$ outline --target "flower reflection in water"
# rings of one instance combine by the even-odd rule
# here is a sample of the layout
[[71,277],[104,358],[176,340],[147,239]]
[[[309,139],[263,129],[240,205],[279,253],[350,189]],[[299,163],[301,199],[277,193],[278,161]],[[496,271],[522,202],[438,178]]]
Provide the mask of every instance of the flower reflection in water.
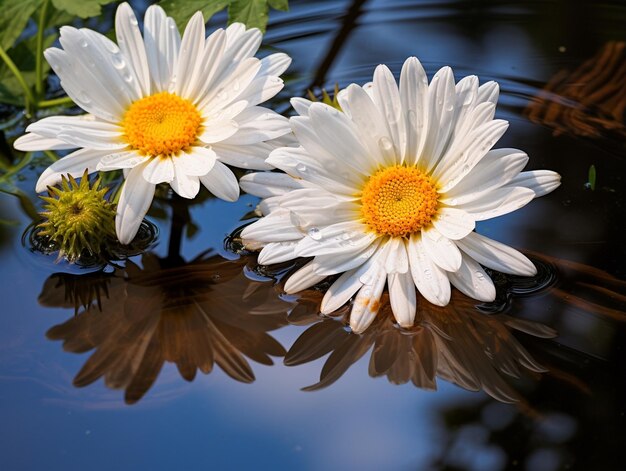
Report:
[[80,353],[95,349],[73,381],[77,387],[87,386],[102,377],[108,387],[125,390],[126,403],[136,403],[154,384],[165,362],[175,363],[181,376],[191,382],[199,370],[208,375],[216,364],[233,379],[248,383],[256,379],[248,359],[267,365],[273,364],[272,356],[283,356],[286,350],[268,332],[286,324],[286,315],[290,305],[276,296],[271,282],[253,281],[244,276],[243,268],[250,259],[228,260],[209,252],[201,255],[187,264],[173,263],[170,257],[162,259],[151,253],[143,254],[141,267],[129,261],[124,269],[117,269],[111,275],[100,272],[86,275],[54,274],[46,282],[38,301],[45,306],[72,307],[79,312],[63,324],[52,327],[47,334],[50,339],[63,341],[64,350]]
[[[391,383],[402,384],[409,382],[420,388],[435,390],[437,377],[473,391],[483,390],[497,400],[509,403],[523,401],[522,396],[509,384],[510,380],[534,377],[549,370],[533,358],[516,332],[527,334],[525,339],[557,337],[556,331],[543,324],[501,313],[506,309],[518,310],[522,304],[519,297],[545,289],[549,302],[555,306],[562,305],[617,320],[626,320],[623,306],[616,305],[625,300],[626,284],[597,269],[580,264],[532,254],[540,273],[533,279],[493,274],[500,294],[495,302],[476,306],[475,301],[455,291],[448,307],[439,307],[426,303],[418,303],[418,315],[415,327],[402,330],[395,324],[387,298],[383,299],[380,313],[368,331],[361,335],[352,334],[346,326],[349,307],[345,307],[336,318],[319,319],[317,312],[323,293],[312,289],[304,293],[289,317],[291,323],[305,325],[313,323],[296,341],[285,357],[285,365],[293,366],[314,361],[330,353],[322,368],[319,382],[303,389],[315,390],[328,386],[341,377],[347,370],[373,347],[369,363],[369,373],[371,377],[386,376]],[[553,266],[565,276],[548,289],[555,281]],[[554,371],[556,377],[567,379],[568,375],[562,371]],[[535,349],[550,342],[531,342]]]
[[524,112],[531,121],[544,124],[554,129],[555,136],[565,133],[576,135],[597,138],[609,131],[615,132],[622,137],[626,136],[626,42],[609,41],[591,58],[585,62],[574,71],[562,70],[552,77],[538,96],[534,98]]

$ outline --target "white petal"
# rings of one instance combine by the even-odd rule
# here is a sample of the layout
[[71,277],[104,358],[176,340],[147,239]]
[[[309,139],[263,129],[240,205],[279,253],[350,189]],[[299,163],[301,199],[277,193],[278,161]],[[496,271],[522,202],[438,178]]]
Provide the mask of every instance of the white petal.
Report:
[[511,187],[505,186],[488,193],[482,197],[463,205],[459,205],[458,208],[463,210],[470,214],[475,221],[479,221],[494,218],[501,215],[506,214],[521,208],[531,201],[535,196],[534,191],[528,188],[520,187]]
[[88,131],[105,133],[113,137],[118,137],[123,135],[123,129],[116,124],[100,120],[92,115],[81,115],[79,116],[51,116],[42,119],[29,125],[26,129],[27,132],[33,132],[43,136],[54,138],[63,133],[71,133],[79,131]]
[[422,239],[424,250],[431,260],[444,270],[449,271],[457,271],[461,265],[462,257],[458,247],[454,242],[440,233],[436,228],[431,226],[427,229],[422,231]]
[[350,326],[354,333],[360,334],[365,331],[373,321],[380,308],[380,300],[386,281],[387,275],[383,269],[379,269],[373,276],[371,284],[365,284],[359,291],[355,299],[350,315]]
[[436,217],[432,221],[433,226],[443,235],[449,239],[456,240],[463,238],[473,230],[475,226],[475,218],[465,210],[456,208],[443,207],[438,209]]
[[273,139],[292,132],[288,120],[274,111],[262,107],[254,106],[246,109],[235,118],[239,128],[238,131],[224,141],[225,144],[234,145],[249,145]]
[[503,273],[524,276],[532,276],[536,274],[537,270],[533,263],[525,256],[518,251],[506,245],[476,233],[470,233],[467,237],[457,242],[459,246],[467,255],[483,265]]
[[397,237],[393,237],[385,243],[386,247],[386,251],[384,263],[385,270],[387,274],[396,273],[407,273],[409,269],[408,257],[406,251],[404,239]]
[[479,87],[478,92],[477,102],[480,103],[484,102],[488,102],[496,105],[498,100],[499,94],[499,83],[492,81],[486,83]]
[[121,169],[128,169],[136,166],[149,160],[149,157],[139,155],[136,151],[132,150],[128,151],[109,153],[103,157],[102,157],[96,168],[99,171],[107,171]]
[[308,116],[308,112],[310,107],[313,102],[307,99],[298,97],[293,97],[295,98],[291,98],[290,102],[292,106],[297,113],[302,116]]
[[154,184],[165,183],[169,183],[175,178],[174,164],[171,157],[166,157],[162,158],[158,157],[157,158],[153,158],[148,161],[144,168],[143,174],[143,178],[150,183]]
[[426,115],[427,107],[426,105],[428,93],[428,81],[424,69],[416,57],[410,57],[405,61],[401,72],[399,90],[400,88],[400,98],[405,119],[406,133],[406,147],[403,153],[405,161],[407,165],[414,165],[419,157],[418,152],[422,145],[425,139],[424,126],[427,119]]
[[380,65],[376,67],[373,78],[373,96],[377,106],[381,111],[386,123],[389,134],[391,137],[398,164],[403,160],[406,143],[406,130],[399,90],[396,81],[388,67],[384,65]]
[[535,197],[543,196],[551,192],[560,186],[561,182],[561,176],[555,172],[547,170],[536,170],[532,171],[522,172],[510,181],[506,186],[518,186],[530,188],[535,193]]
[[199,177],[188,175],[185,171],[185,165],[179,162],[178,159],[173,159],[175,177],[170,183],[170,185],[177,194],[188,199],[193,199],[198,194],[200,187]]
[[321,162],[310,154],[303,148],[280,148],[273,151],[268,158],[266,162],[280,169],[293,176],[318,185],[327,190],[337,194],[342,194],[348,196],[354,195],[357,186],[350,186],[350,181],[343,178],[350,176],[345,169],[336,164],[334,168],[325,161]]
[[285,262],[297,258],[294,252],[295,242],[279,242],[277,243],[269,243],[261,250],[258,256],[258,263],[262,265],[267,265]]
[[453,135],[452,139],[456,139],[463,136],[462,130],[465,126],[469,115],[476,106],[479,80],[474,75],[465,77],[458,82],[455,87],[456,93],[456,100]]
[[352,270],[342,274],[328,289],[324,296],[321,304],[320,311],[323,314],[329,314],[335,311],[344,305],[364,284],[359,279],[362,274],[359,270]]
[[506,131],[508,127],[508,122],[501,120],[493,120],[483,125],[476,129],[459,142],[457,147],[455,143],[455,150],[451,149],[443,158],[433,173],[434,178],[443,182],[439,192],[444,193],[450,190],[464,179],[467,174],[474,168]]
[[173,19],[166,16],[162,8],[153,4],[146,11],[144,22],[144,40],[147,59],[149,67],[153,93],[164,91],[168,91],[171,78],[178,62],[178,57],[181,39],[180,34]]
[[399,152],[395,147],[383,114],[365,91],[357,85],[351,84],[342,95],[342,108],[355,124],[359,139],[367,148],[366,154],[361,159],[366,168],[374,169],[382,163],[393,165],[400,162]]
[[309,231],[309,235],[302,240],[298,245],[296,249],[296,254],[303,257],[329,254],[340,254],[346,252],[355,252],[370,245],[378,236],[372,233],[363,231],[363,226],[359,223],[350,221],[348,222],[342,222],[318,229],[314,228]]
[[410,273],[394,273],[388,275],[388,285],[391,307],[395,318],[399,325],[403,327],[409,327],[413,325],[416,313],[417,307],[416,289],[412,277]]
[[236,64],[230,75],[223,77],[218,77],[212,87],[207,91],[206,95],[197,100],[197,106],[207,115],[218,112],[229,104],[234,102],[255,78],[261,66],[260,60],[253,58],[248,58]]
[[203,176],[210,172],[213,168],[216,161],[216,153],[211,149],[202,147],[192,146],[189,153],[181,153],[177,156],[173,158],[176,162],[176,165],[186,174],[190,176]]
[[122,52],[129,60],[129,65],[133,73],[133,79],[137,81],[141,89],[142,95],[150,95],[150,73],[143,39],[141,35],[135,15],[128,3],[124,2],[117,9],[115,21],[115,27],[118,45]]
[[132,71],[120,49],[115,43],[101,34],[85,28],[80,30],[67,26],[63,26],[60,31],[60,43],[71,58],[75,67],[74,71],[78,76],[83,85],[87,87],[90,94],[97,88],[106,88],[106,92],[114,102],[110,105],[119,110],[124,110],[135,100],[141,97],[141,89],[138,83],[132,80]]
[[36,192],[44,192],[48,186],[52,186],[61,181],[63,175],[69,174],[75,177],[80,177],[87,170],[88,174],[96,171],[96,167],[101,158],[109,153],[108,151],[85,149],[79,149],[64,157],[55,162],[44,171],[39,178],[36,185]]
[[407,245],[411,272],[415,285],[422,295],[430,302],[436,305],[443,306],[447,305],[450,299],[451,291],[448,277],[444,271],[435,264],[427,255],[423,246],[420,236],[412,235]]
[[235,176],[227,166],[216,160],[214,165],[210,172],[200,177],[200,180],[205,187],[213,194],[220,199],[227,201],[236,201],[239,196],[239,186]]
[[[323,103],[313,103],[309,109],[310,124],[321,143],[332,156],[343,164],[365,175],[369,175],[373,172],[372,162],[368,157],[368,152],[355,130],[355,126],[345,114]],[[292,118],[292,122],[298,122],[307,118]],[[299,131],[295,130],[297,137]],[[307,143],[302,144],[307,148]]]
[[63,150],[76,148],[75,146],[55,138],[44,137],[35,133],[28,133],[15,140],[13,145],[15,149],[27,152],[31,151],[52,150]]
[[241,61],[247,58],[254,56],[261,44],[262,38],[262,33],[256,28],[247,29],[242,23],[233,23],[226,28],[227,40],[227,54],[223,61],[229,63]]
[[304,234],[293,225],[290,215],[287,211],[276,211],[245,227],[241,234],[242,239],[257,242],[283,242],[303,239]]
[[226,46],[226,32],[222,29],[218,29],[211,34],[205,41],[203,54],[198,58],[200,69],[194,69],[194,80],[190,82],[188,87],[184,95],[193,102],[196,103],[210,91],[211,87],[215,86],[217,77],[222,71],[222,66],[221,62]]
[[240,146],[228,145],[221,143],[213,144],[212,148],[218,156],[219,160],[232,166],[248,169],[263,170],[268,170],[273,169],[273,166],[265,162],[270,153],[278,147],[271,142],[263,142],[246,146]]
[[428,103],[426,136],[422,146],[418,152],[420,156],[418,163],[427,170],[432,169],[442,156],[448,144],[448,140],[453,127],[453,121],[455,113],[456,97],[456,92],[452,70],[448,67],[444,67],[437,72],[431,81],[428,92]]
[[528,161],[528,156],[522,151],[514,149],[495,149],[488,152],[482,160],[475,166],[473,170],[466,175],[461,182],[445,194],[445,198],[439,198],[442,203],[454,206],[472,201],[501,186],[507,184],[521,171]]
[[49,48],[44,51],[45,58],[60,79],[61,85],[70,98],[79,106],[87,112],[104,120],[115,122],[119,122],[125,110],[111,93],[107,87],[103,87],[88,74],[83,73],[83,67],[65,51],[57,48]]
[[368,244],[361,244],[355,247],[351,247],[346,251],[339,254],[319,255],[314,258],[317,264],[316,273],[322,275],[333,275],[352,270],[365,264],[371,259],[380,247],[380,238]]
[[456,272],[448,274],[451,283],[464,294],[474,299],[485,302],[489,302],[494,300],[496,295],[495,287],[492,281],[481,266],[475,261],[466,255],[463,255],[463,262],[459,270]]
[[198,82],[205,79],[200,76],[205,64],[202,60],[205,48],[205,27],[203,15],[198,10],[191,18],[187,24],[182,38],[178,60],[175,74],[176,80],[174,84],[174,90],[176,94],[185,97],[189,97],[192,92],[196,90]]
[[227,139],[237,133],[239,127],[237,123],[233,120],[215,121],[209,120],[205,122],[205,127],[203,133],[199,136],[198,136],[201,141],[208,144],[218,143]]
[[293,294],[308,288],[324,280],[326,276],[317,275],[314,270],[315,266],[314,262],[309,262],[309,263],[291,275],[285,284],[284,289],[287,294]]
[[296,179],[284,173],[268,172],[258,172],[245,175],[240,179],[239,183],[241,187],[246,193],[262,198],[283,195],[292,190],[304,188],[302,180]]
[[123,187],[117,207],[116,224],[116,230],[118,238],[122,244],[127,244],[131,242],[135,236],[140,226],[143,219],[151,204],[154,195],[155,185],[148,182],[143,178],[143,172],[147,162],[135,167],[129,172]]

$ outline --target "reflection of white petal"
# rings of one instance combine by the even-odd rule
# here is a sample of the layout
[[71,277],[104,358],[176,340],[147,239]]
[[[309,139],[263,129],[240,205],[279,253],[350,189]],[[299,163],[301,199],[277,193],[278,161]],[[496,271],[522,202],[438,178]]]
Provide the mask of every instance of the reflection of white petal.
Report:
[[135,236],[140,226],[143,219],[151,204],[154,195],[155,185],[148,182],[143,178],[143,172],[147,164],[147,162],[133,168],[128,174],[121,193],[117,207],[116,224],[116,230],[118,238],[122,244],[127,244],[131,242]]

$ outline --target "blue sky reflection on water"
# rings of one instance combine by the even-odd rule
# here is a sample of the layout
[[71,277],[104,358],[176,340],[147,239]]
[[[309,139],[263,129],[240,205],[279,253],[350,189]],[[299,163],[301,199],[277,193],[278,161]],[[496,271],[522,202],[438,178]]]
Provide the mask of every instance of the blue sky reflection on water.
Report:
[[[300,392],[300,388],[317,382],[324,360],[286,368],[278,357],[272,367],[251,363],[257,379],[252,385],[235,382],[217,367],[208,375],[199,373],[193,382],[185,382],[172,364],[167,363],[147,395],[132,407],[124,404],[122,391],[107,389],[101,380],[84,388],[74,388],[71,381],[91,353],[76,354],[63,351],[61,342],[46,339],[47,330],[73,316],[72,309],[41,307],[36,298],[49,275],[69,268],[53,264],[53,258],[29,253],[20,243],[21,232],[28,222],[13,199],[3,196],[1,204],[9,219],[20,219],[20,226],[1,229],[13,242],[0,247],[2,275],[0,329],[0,448],[2,469],[265,469],[423,469],[446,453],[445,462],[483,471],[508,469],[514,452],[489,441],[488,430],[496,430],[488,411],[496,410],[507,428],[518,416],[516,407],[495,402],[482,392],[472,393],[440,380],[438,393],[426,392],[409,385],[393,386],[385,379],[368,377],[368,353],[332,386],[317,392]],[[570,16],[559,24],[558,6],[506,2],[501,8],[487,8],[483,1],[467,8],[468,2],[391,2],[369,1],[322,80],[326,86],[368,81],[377,63],[389,63],[396,76],[405,57],[417,54],[430,75],[442,65],[452,65],[457,79],[471,73],[501,81],[503,90],[498,116],[511,120],[511,127],[499,146],[521,147],[532,157],[528,168],[550,168],[564,174],[563,188],[511,215],[479,224],[479,231],[511,245],[593,265],[624,278],[623,227],[611,227],[595,204],[605,205],[612,218],[624,213],[609,200],[623,195],[587,194],[582,188],[589,164],[597,163],[604,185],[619,189],[624,175],[623,159],[616,158],[604,141],[582,140],[573,136],[553,137],[550,128],[531,123],[520,113],[533,93],[564,65],[574,68],[609,39],[625,39],[602,10],[587,27],[584,39],[575,39]],[[600,389],[583,394],[571,385],[553,379],[531,399],[545,414],[543,429],[529,419],[512,429],[523,440],[539,445],[520,460],[528,465],[539,462],[549,467],[551,452],[557,453],[557,466],[576,465],[574,434],[586,432],[582,437],[611,463],[609,452],[619,453],[615,445],[594,437],[593,427],[625,412],[614,405],[624,398],[624,383],[612,378],[614,364],[599,363],[595,376],[583,367],[600,358],[610,358],[623,332],[615,324],[574,309],[559,310],[546,295],[519,301],[527,318],[545,321],[562,332],[557,354],[579,360],[584,379],[597,378]],[[277,102],[285,109],[285,97],[302,94],[314,79],[317,69],[335,37],[351,2],[293,2],[291,12],[271,16],[266,43],[293,56],[292,77]],[[183,239],[181,254],[188,261],[211,246],[224,255],[223,238],[241,224],[240,218],[254,207],[256,199],[246,195],[234,204],[211,199],[190,207],[191,217],[200,230],[192,239]],[[478,416],[477,424],[446,426],[443,411],[456,408]],[[290,325],[269,333],[288,349],[306,328]],[[159,243],[151,250],[162,258],[166,256],[170,222],[154,220],[160,227]],[[31,194],[36,175],[33,169],[19,185]],[[624,418],[611,421],[606,433],[618,434]],[[605,421],[592,422],[590,409]],[[525,383],[522,389],[532,394],[537,390]],[[455,440],[460,444],[447,452],[445,447]],[[225,20],[220,14],[211,23]],[[557,51],[566,45],[567,55]]]

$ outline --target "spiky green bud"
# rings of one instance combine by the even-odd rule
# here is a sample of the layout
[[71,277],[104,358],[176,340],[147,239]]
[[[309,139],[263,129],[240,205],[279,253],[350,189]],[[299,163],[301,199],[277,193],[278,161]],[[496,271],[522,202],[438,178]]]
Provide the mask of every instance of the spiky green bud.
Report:
[[322,88],[321,94],[322,92],[322,100],[319,99],[311,90],[307,90],[307,94],[310,100],[314,102],[320,102],[328,105],[340,111],[343,111],[337,99],[337,96],[339,92],[339,85],[335,83],[334,92],[332,98],[326,90]]
[[79,183],[71,176],[63,177],[59,186],[48,187],[48,196],[39,197],[46,202],[44,209],[40,214],[44,220],[38,226],[38,235],[46,237],[59,250],[59,258],[64,257],[71,262],[77,261],[83,253],[87,252],[92,255],[98,256],[109,242],[116,240],[115,225],[115,206],[105,198],[108,188],[99,188],[100,182],[100,177],[90,186],[88,175],[86,170]]

